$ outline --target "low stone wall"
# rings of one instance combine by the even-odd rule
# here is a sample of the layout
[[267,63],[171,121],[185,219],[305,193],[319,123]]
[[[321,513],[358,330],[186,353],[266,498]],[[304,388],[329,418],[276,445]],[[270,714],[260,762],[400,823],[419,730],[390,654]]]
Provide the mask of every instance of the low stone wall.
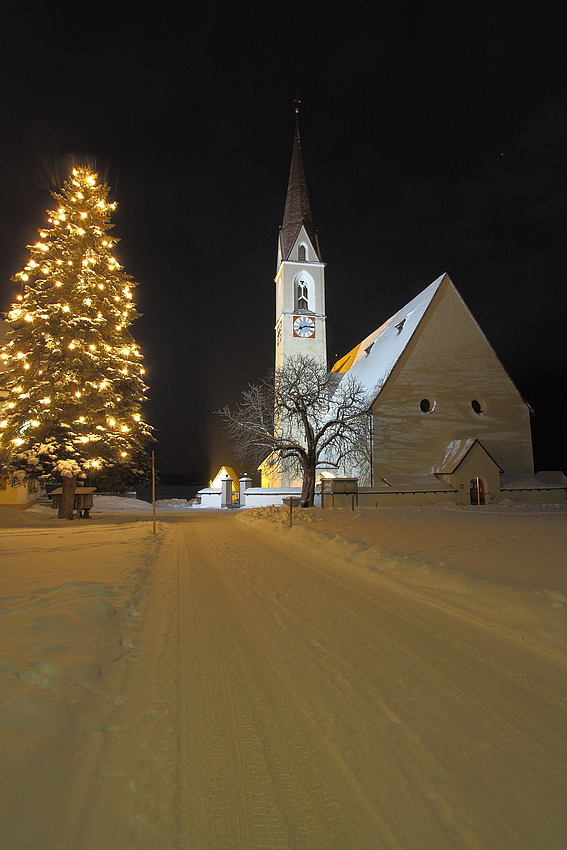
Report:
[[[358,492],[358,503],[355,496],[354,506],[366,508],[383,507],[406,507],[425,506],[448,503],[470,504],[468,491],[404,491],[364,488]],[[556,488],[542,489],[502,489],[498,496],[487,494],[487,504],[497,503],[507,499],[514,502],[541,503],[555,503],[567,500],[567,488]],[[240,502],[240,507],[253,508],[285,505],[284,499],[291,497],[299,501],[302,488],[296,487],[287,488],[248,488]],[[315,493],[315,506],[329,509],[333,507],[347,509],[353,507],[352,495],[342,494],[325,494],[323,507],[319,490]],[[221,508],[221,489],[206,488],[199,491],[200,503],[202,507]]]
[[500,501],[506,499],[514,502],[533,503],[555,503],[562,502],[567,500],[567,488],[531,489],[510,489],[502,488],[500,492]]
[[197,493],[201,507],[221,508],[221,488],[205,488],[200,490]]
[[[402,506],[402,507],[431,505],[457,501],[457,495],[456,491],[441,491],[413,492],[377,491],[375,492],[359,492],[358,503],[360,507],[381,507]],[[341,497],[346,500],[343,506],[338,503],[339,497],[335,496],[335,507],[350,507],[350,497]]]
[[298,500],[302,492],[300,487],[290,487],[288,488],[248,488],[244,494],[244,500],[245,504],[243,506],[241,498],[241,507],[254,508],[269,506],[281,506],[285,504],[283,500],[290,497]]

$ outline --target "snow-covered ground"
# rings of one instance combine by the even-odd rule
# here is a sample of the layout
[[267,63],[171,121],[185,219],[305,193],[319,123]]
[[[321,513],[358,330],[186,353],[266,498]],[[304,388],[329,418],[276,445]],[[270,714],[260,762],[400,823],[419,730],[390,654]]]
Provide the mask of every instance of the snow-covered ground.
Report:
[[387,848],[393,850],[522,850],[551,850],[567,846],[566,786],[567,508],[565,504],[295,511],[291,530],[287,508],[224,512],[159,506],[155,536],[150,504],[117,497],[96,497],[91,521],[60,522],[50,508],[39,506],[24,512],[0,507],[0,845],[7,850],[104,850],[198,848]]
[[394,581],[404,589],[477,623],[522,635],[522,640],[536,642],[549,651],[556,645],[560,655],[566,650],[567,602],[567,503],[553,505],[513,505],[478,507],[442,505],[425,508],[392,508],[331,511],[294,511],[290,530],[288,509],[270,508],[241,514],[241,519],[272,536],[276,536],[304,555],[335,563],[348,572],[380,573],[381,580]]

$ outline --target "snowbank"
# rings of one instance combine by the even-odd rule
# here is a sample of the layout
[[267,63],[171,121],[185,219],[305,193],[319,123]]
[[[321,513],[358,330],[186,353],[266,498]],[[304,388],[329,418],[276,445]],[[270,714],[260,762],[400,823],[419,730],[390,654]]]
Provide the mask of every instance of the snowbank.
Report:
[[[152,508],[151,503],[139,499],[128,497],[98,495],[94,494],[94,507],[92,513],[96,514],[121,513],[152,513]],[[196,502],[180,498],[156,499],[156,511],[161,512],[172,510],[187,510],[192,509],[197,506]]]
[[[152,514],[152,504],[145,501],[126,496],[98,495],[94,493],[94,505],[91,511],[91,518],[103,515],[118,514]],[[5,511],[16,513],[21,513],[28,516],[56,517],[55,511],[47,505],[37,504],[24,512],[8,508],[0,508],[0,527],[5,524],[4,515]],[[174,498],[156,500],[156,510],[162,513],[166,510],[192,509],[196,504],[184,499]],[[18,524],[14,517],[14,523]]]
[[[376,582],[385,581],[397,584],[400,589],[485,627],[498,630],[544,649],[554,655],[564,657],[567,649],[567,590],[564,567],[567,548],[567,510],[565,505],[548,506],[534,513],[534,505],[488,506],[482,510],[452,505],[432,508],[361,510],[295,510],[291,529],[288,509],[274,507],[242,512],[237,518],[259,533],[282,542],[304,555],[308,561],[323,562],[341,569],[363,571]],[[410,553],[415,544],[413,526],[434,527],[433,519],[453,526],[453,545],[431,548],[420,557]],[[478,548],[474,571],[463,566],[463,558],[472,542],[466,535],[468,517],[483,526],[487,536]],[[516,575],[511,576],[506,568],[499,571],[499,560],[525,527],[529,519],[535,546],[526,548],[526,541],[519,540],[515,552],[517,563]],[[388,537],[385,527],[388,515],[400,522],[399,539],[403,546],[397,551],[375,542],[380,537]],[[550,586],[533,588],[533,578],[545,560],[546,544],[553,562],[545,575],[550,579],[563,579]],[[548,538],[550,515],[557,545]],[[514,530],[509,531],[511,517]]]
[[[168,529],[160,528],[154,537],[151,522],[62,522],[48,506],[26,511],[0,508],[1,537],[0,664],[0,737],[3,763],[11,768],[0,774],[0,791],[3,811],[12,813],[3,823],[2,847],[36,846],[38,822],[30,813],[37,809],[48,787],[52,790],[48,812],[44,810],[39,821],[55,834],[67,795],[58,793],[76,769],[72,760],[86,747],[96,747],[97,735],[111,734],[117,721],[110,719],[100,725],[100,716],[111,718],[129,699],[124,662],[135,659],[138,625],[144,609],[145,592]],[[55,846],[50,839],[40,846]]]

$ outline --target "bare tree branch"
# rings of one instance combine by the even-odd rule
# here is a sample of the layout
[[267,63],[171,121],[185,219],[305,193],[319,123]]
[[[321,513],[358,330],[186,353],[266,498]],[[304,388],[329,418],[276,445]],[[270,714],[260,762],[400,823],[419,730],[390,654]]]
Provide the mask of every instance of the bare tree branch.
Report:
[[287,359],[282,368],[271,373],[257,385],[252,385],[243,392],[242,401],[233,411],[227,406],[216,412],[224,419],[225,429],[237,455],[243,460],[256,464],[268,458],[274,468],[292,474],[302,474],[302,483],[301,506],[311,506],[313,502],[317,464],[324,461],[327,466],[338,467],[349,457],[357,457],[365,453],[371,404],[375,394],[368,394],[362,385],[346,374],[336,387],[336,375],[330,375],[318,361],[305,355]]

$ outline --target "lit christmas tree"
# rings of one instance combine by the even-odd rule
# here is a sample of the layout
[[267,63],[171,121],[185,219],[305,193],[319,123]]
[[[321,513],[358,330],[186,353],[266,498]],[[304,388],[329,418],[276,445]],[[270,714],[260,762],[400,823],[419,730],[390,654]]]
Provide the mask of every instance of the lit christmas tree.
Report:
[[48,226],[39,231],[39,241],[28,247],[31,255],[25,269],[12,278],[22,283],[22,291],[6,317],[10,327],[8,342],[0,355],[6,364],[8,397],[0,416],[0,442],[4,466],[14,473],[21,469],[27,476],[38,477],[51,473],[57,462],[68,461],[73,469],[79,467],[97,487],[118,487],[147,480],[149,462],[144,448],[151,439],[151,428],[142,421],[141,406],[147,389],[143,379],[142,355],[128,329],[137,315],[132,298],[133,282],[112,254],[118,240],[109,236],[111,213],[117,205],[106,200],[110,187],[97,183],[97,175],[87,168],[74,169],[60,194],[52,193],[59,207],[48,211]]

